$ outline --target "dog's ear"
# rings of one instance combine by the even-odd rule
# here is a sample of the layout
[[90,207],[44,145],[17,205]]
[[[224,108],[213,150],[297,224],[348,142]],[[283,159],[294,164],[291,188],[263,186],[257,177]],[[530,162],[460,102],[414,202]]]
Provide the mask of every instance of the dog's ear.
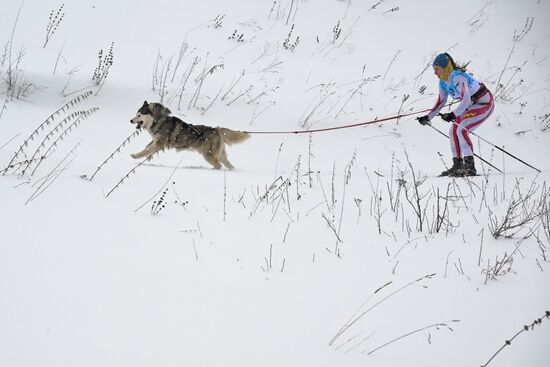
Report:
[[147,101],[144,101],[143,106],[139,108],[138,113],[145,114],[149,113],[150,109],[149,105]]
[[165,111],[164,110],[165,114],[170,115],[171,113],[171,112],[168,108],[164,107]]

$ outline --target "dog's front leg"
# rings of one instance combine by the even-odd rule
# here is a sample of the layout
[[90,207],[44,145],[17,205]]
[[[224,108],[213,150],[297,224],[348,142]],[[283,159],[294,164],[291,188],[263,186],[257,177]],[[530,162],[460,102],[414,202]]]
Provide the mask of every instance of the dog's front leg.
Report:
[[154,141],[148,144],[143,150],[137,153],[133,154],[131,154],[131,157],[135,159],[139,159],[145,157],[149,159],[156,153],[161,149],[156,145]]

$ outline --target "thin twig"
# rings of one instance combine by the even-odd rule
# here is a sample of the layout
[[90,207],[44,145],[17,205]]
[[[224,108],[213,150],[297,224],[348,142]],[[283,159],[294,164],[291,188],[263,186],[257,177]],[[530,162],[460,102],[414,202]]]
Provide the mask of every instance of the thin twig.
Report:
[[[417,333],[421,331],[433,328],[444,327],[446,327],[452,331],[454,330],[448,326],[446,321],[445,323],[440,323],[432,324],[422,328],[420,328],[405,334],[401,336],[391,340],[373,349],[367,353],[369,355],[388,345],[393,343],[406,337]],[[460,321],[461,320],[451,320],[450,322],[456,323]]]
[[436,275],[436,273],[432,273],[412,281],[408,283],[386,296],[365,311],[360,314],[351,321],[346,324],[340,331],[331,341],[329,344],[333,343],[334,341],[354,324],[360,319],[373,309],[379,305],[386,300],[390,298],[401,291],[425,279],[430,279]]
[[97,168],[88,181],[92,181],[95,176],[99,171],[109,160],[113,158],[116,153],[120,152],[121,149],[129,142],[140,134],[142,130],[140,128],[135,131],[129,136],[106,158]]
[[177,170],[180,166],[183,159],[183,155],[179,161],[177,165],[176,165],[167,179],[158,191],[149,199],[140,206],[133,211],[137,212],[146,205],[154,199],[168,184]]
[[540,325],[542,322],[544,318],[549,319],[550,317],[550,311],[545,311],[545,313],[542,317],[538,318],[535,320],[529,325],[524,325],[522,329],[515,334],[511,339],[505,341],[504,345],[491,356],[491,358],[484,364],[480,367],[484,367],[488,366],[491,361],[507,346],[511,345],[511,342],[518,336],[525,331],[528,331],[529,329],[533,330],[536,325]]
[[152,157],[150,156],[148,157],[147,157],[139,163],[132,168],[126,175],[121,178],[118,182],[106,195],[106,197],[109,197],[111,193],[119,187],[131,174],[135,173],[135,170],[145,163],[146,162]]
[[[65,156],[52,170],[46,177],[42,183],[28,199],[25,203],[26,206],[30,201],[35,199],[49,187],[59,176],[68,166],[74,159],[74,158],[65,165],[61,170],[57,171],[57,169],[81,144],[82,140],[80,140]],[[50,179],[54,173],[58,173],[51,180]],[[46,185],[46,187],[43,186]]]

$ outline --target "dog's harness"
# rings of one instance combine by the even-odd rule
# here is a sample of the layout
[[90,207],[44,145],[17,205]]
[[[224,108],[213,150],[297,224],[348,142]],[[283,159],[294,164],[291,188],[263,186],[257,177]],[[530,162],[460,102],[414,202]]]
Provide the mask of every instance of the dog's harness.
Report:
[[156,128],[151,134],[153,136],[157,133],[162,125],[162,123],[156,122],[154,122],[153,126],[158,125]]
[[[199,139],[205,134],[208,129],[205,130],[201,132],[197,131],[192,125],[180,120],[180,122],[184,127],[189,129],[195,137],[194,138],[191,142],[189,142],[188,146],[190,145]],[[154,131],[153,130],[152,135],[154,135],[158,132],[162,125],[162,123],[157,123],[154,125],[158,125]]]
[[193,126],[194,125],[188,124],[182,121],[182,123],[192,131],[195,136],[196,134],[197,138],[195,139],[197,139],[204,134],[204,131],[201,133],[198,132]]
[[186,127],[190,129],[195,136],[195,138],[193,141],[193,142],[203,136],[206,131],[207,130],[201,131],[203,132],[198,132],[194,127],[194,126],[183,121],[182,120],[182,124]]
[[[182,120],[182,124],[191,130],[195,137],[188,145],[189,146],[193,143],[198,140],[205,134],[208,129],[203,130],[205,131],[199,132],[193,127],[193,125],[187,123],[183,121]],[[213,131],[213,128],[209,128],[212,129]]]

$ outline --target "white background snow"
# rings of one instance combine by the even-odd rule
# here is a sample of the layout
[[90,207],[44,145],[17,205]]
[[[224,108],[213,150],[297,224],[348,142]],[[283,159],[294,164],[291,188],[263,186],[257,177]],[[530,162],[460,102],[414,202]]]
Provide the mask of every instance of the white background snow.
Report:
[[[3,1],[0,7],[0,40],[4,56],[1,66],[0,169],[5,169],[25,139],[56,110],[88,90],[94,94],[61,112],[27,144],[15,163],[31,156],[53,127],[72,112],[99,108],[51,149],[34,173],[16,166],[0,176],[0,366],[481,366],[517,331],[550,310],[548,243],[542,216],[535,218],[509,238],[492,238],[489,218],[501,221],[511,201],[534,190],[527,204],[548,203],[550,131],[544,131],[550,111],[550,4],[547,0],[453,1],[358,0],[196,1],[64,1],[62,20],[44,48],[49,13],[63,3],[49,0],[25,0],[15,27],[20,1]],[[227,150],[235,171],[214,170],[195,152],[163,152],[137,170],[106,196],[138,162],[129,157],[150,141],[145,132],[127,144],[89,181],[96,168],[135,130],[129,122],[144,101],[160,101],[158,80],[167,75],[164,104],[186,122],[251,131],[287,131],[341,126],[431,108],[435,102],[438,82],[430,66],[434,55],[447,51],[461,62],[471,61],[469,69],[496,94],[496,112],[476,133],[543,171],[539,173],[475,138],[476,152],[506,172],[502,175],[476,161],[482,176],[457,180],[434,177],[450,163],[449,141],[430,128],[421,126],[411,117],[366,126],[312,134],[257,135]],[[489,364],[496,366],[549,366],[550,322],[545,317],[541,325],[520,335]],[[101,49],[106,55],[112,42],[114,60],[101,90],[91,79]],[[449,223],[439,233],[432,229],[437,208],[436,192],[445,197],[449,187]],[[421,232],[409,198],[414,198],[414,181],[406,154],[418,180],[425,220]],[[33,83],[16,99],[6,94],[10,52],[19,87]],[[512,259],[493,277],[485,274],[507,255]],[[155,214],[151,208],[166,189],[165,206]],[[197,83],[202,71],[223,64],[206,76],[199,92]],[[388,341],[423,328],[413,334],[368,354]],[[436,117],[433,126],[447,133],[448,125]],[[37,157],[62,133],[55,131]],[[356,321],[331,343],[350,319]],[[188,73],[189,77],[180,101],[178,94]],[[399,188],[399,172],[404,172],[405,187]],[[293,27],[289,49],[282,45]]]

